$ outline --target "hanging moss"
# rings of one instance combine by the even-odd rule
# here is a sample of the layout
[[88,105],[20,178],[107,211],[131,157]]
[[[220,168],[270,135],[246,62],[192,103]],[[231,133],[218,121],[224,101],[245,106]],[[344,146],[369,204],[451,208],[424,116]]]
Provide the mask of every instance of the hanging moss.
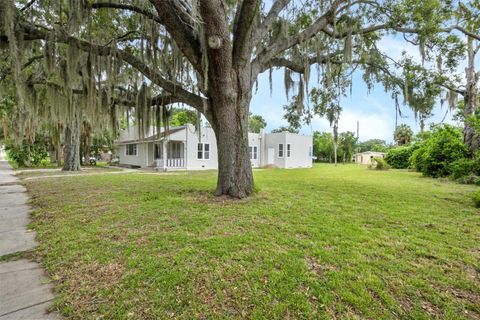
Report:
[[284,71],[284,86],[287,99],[288,101],[289,99],[289,94],[290,92],[293,88],[294,83],[291,77],[291,70],[287,68],[285,68]]
[[352,35],[350,32],[346,37],[344,41],[344,52],[343,56],[344,58],[344,62],[350,64],[352,63]]
[[447,94],[448,105],[451,111],[457,107],[458,97],[458,93],[452,90],[449,90]]

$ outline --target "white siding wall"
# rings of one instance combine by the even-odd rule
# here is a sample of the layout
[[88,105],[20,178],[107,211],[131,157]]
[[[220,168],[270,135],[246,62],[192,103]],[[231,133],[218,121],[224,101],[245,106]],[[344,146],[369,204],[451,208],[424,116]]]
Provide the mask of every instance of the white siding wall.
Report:
[[[187,145],[186,150],[187,170],[199,170],[218,169],[217,150],[215,135],[213,129],[209,128],[201,128],[201,135],[200,140],[198,133],[193,125],[188,125],[186,129],[186,137]],[[204,143],[208,143],[210,146],[210,152],[209,159],[197,159],[197,150],[199,142]]]
[[[285,168],[286,146],[286,140],[285,133],[270,133],[272,134],[267,134],[265,135],[265,139],[266,151],[270,148],[274,148],[275,151],[274,156],[274,165],[277,167],[281,168]],[[283,144],[284,151],[283,153],[283,157],[279,157],[279,144]]]
[[126,155],[126,145],[119,145],[118,147],[118,151],[120,164],[126,164],[136,166],[145,167],[146,165],[146,152],[147,144],[145,143],[137,143],[137,155]]
[[[312,168],[312,158],[309,153],[309,150],[312,146],[313,139],[312,136],[308,136],[297,134],[285,133],[286,137],[286,144],[290,144],[291,149],[291,153],[290,157],[286,157],[286,168]],[[288,151],[285,151],[286,156]],[[287,147],[284,148],[287,150]]]

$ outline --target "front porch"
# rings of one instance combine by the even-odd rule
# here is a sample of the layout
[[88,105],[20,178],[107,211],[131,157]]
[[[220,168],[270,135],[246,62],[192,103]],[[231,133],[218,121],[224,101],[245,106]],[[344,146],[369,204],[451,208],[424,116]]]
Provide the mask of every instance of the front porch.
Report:
[[186,145],[185,141],[169,141],[161,140],[163,141],[155,142],[151,143],[153,150],[153,161],[152,165],[157,171],[180,170],[187,168],[186,157]]

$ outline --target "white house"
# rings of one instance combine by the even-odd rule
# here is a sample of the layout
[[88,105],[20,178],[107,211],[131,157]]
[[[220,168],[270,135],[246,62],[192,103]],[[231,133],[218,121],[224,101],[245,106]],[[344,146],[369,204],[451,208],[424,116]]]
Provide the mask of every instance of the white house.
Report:
[[[159,170],[195,170],[218,169],[216,140],[214,132],[211,128],[201,128],[200,135],[193,125],[173,127],[166,132],[162,129],[159,135],[154,133],[154,128],[150,129],[147,135],[141,140],[136,127],[132,127],[121,132],[119,138],[116,142],[120,164],[138,167],[153,167]],[[262,132],[258,134],[249,132],[249,145],[251,162],[253,167],[259,167],[272,166],[282,168],[312,168],[312,136],[301,135],[287,132],[266,134]]]
[[372,163],[371,160],[375,157],[379,157],[384,158],[386,153],[383,152],[367,151],[365,152],[354,154],[353,159],[354,162],[360,164],[367,164],[367,165]]

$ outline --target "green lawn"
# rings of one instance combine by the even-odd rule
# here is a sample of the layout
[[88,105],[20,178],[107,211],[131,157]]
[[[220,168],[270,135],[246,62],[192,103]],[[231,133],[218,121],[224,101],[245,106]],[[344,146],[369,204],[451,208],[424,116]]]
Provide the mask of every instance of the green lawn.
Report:
[[378,172],[354,165],[341,166],[319,165],[312,169],[255,171],[255,180],[259,193],[247,200],[235,201],[212,197],[216,172],[182,173],[177,175],[129,174],[83,176],[25,181],[35,207],[33,228],[37,230],[40,244],[36,253],[56,283],[58,298],[54,307],[68,318],[95,319],[234,318],[281,319],[296,318],[360,318],[377,319],[480,318],[480,210],[473,208],[470,194],[476,187],[423,178],[419,174],[403,171]]

